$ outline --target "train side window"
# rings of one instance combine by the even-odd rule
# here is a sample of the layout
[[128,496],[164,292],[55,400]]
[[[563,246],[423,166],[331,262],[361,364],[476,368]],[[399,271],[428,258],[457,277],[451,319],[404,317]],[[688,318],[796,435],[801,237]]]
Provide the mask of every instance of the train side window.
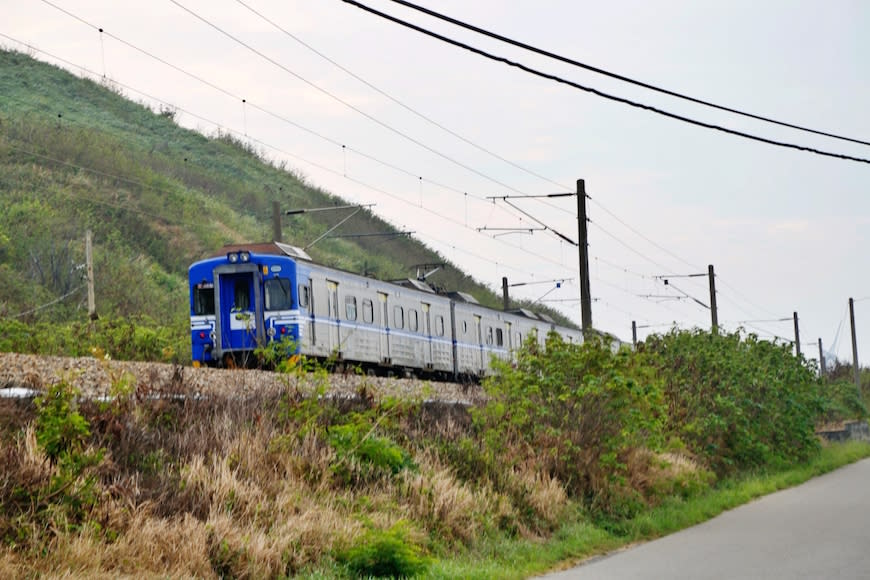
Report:
[[502,347],[504,344],[504,340],[503,333],[502,329],[498,328],[497,328],[495,332],[496,344],[497,346]]
[[487,333],[486,342],[489,346],[493,344],[493,328],[491,327],[487,327]]
[[523,340],[522,333],[518,332],[516,333],[517,343],[517,347],[522,346],[523,342]]
[[400,329],[404,328],[404,312],[402,306],[394,306],[394,327]]
[[345,296],[345,309],[346,319],[354,322],[357,318],[357,302],[356,297],[352,296]]
[[292,308],[292,298],[290,281],[285,278],[273,278],[265,281],[265,309],[268,311],[287,310]]
[[306,285],[300,284],[298,288],[299,294],[299,301],[300,307],[304,308],[308,308],[310,303],[309,287]]
[[416,309],[410,309],[408,313],[409,323],[409,329],[416,332],[419,328],[419,322],[418,313]]
[[437,336],[444,336],[444,320],[442,316],[437,316],[435,323],[435,328]]
[[213,284],[207,283],[197,285],[194,289],[194,313],[199,316],[206,315],[215,315],[215,305],[214,288]]
[[362,304],[363,318],[364,323],[373,323],[373,304],[372,300],[368,299],[364,299]]

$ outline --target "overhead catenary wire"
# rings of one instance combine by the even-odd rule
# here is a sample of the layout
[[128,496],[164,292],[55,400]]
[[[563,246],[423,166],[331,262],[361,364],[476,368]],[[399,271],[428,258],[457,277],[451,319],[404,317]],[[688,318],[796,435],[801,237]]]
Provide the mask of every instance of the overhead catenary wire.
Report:
[[241,0],[236,0],[236,2],[271,25],[278,30],[316,55],[330,63],[337,68],[371,89],[414,115],[463,142],[484,153],[534,177],[560,187],[565,187],[551,179],[517,163],[477,143],[417,110],[339,63],[289,31],[262,13]]
[[49,302],[24,312],[10,316],[9,318],[20,318],[33,313],[40,311],[56,304],[75,294],[85,288],[85,285],[80,285],[67,293]]
[[688,124],[779,147],[811,153],[827,157],[870,164],[870,159],[817,149],[812,147],[780,141],[702,121],[656,107],[621,97],[548,73],[491,53],[456,40],[372,8],[355,0],[341,0],[365,11],[436,39],[481,56],[488,59],[508,65],[538,77],[553,81],[609,100],[647,111]]
[[[90,27],[100,30],[100,34],[105,34],[126,46],[159,62],[238,101],[241,97],[201,77],[183,69],[151,53],[101,29],[65,9],[58,7],[48,0],[41,0],[45,3]],[[418,177],[416,173],[399,167],[358,150],[348,147],[337,140],[326,136],[291,120],[283,116],[251,103],[251,107],[259,110],[306,132],[342,148],[343,153],[349,149],[364,158],[369,159],[384,166],[413,177]],[[600,203],[587,195],[590,199],[615,219],[640,237],[660,248],[659,246],[628,225]],[[638,250],[630,247],[621,239],[605,230],[601,225],[597,224],[599,228],[623,245],[629,248],[636,253],[641,254]],[[304,159],[297,155],[289,154],[290,156],[321,169],[327,169],[323,166]],[[245,137],[279,152],[288,153],[245,135]],[[438,186],[459,193],[458,189],[435,182],[429,181]],[[202,119],[221,128],[222,125],[193,114],[194,117]],[[547,204],[567,213],[568,210]],[[479,196],[471,195],[473,199],[482,200]],[[468,193],[463,191],[463,195],[467,198]],[[179,111],[183,109],[176,107]],[[188,110],[184,112],[191,114]],[[141,91],[136,91],[143,95]]]
[[[396,200],[419,209],[417,205],[401,197],[362,181],[342,174],[335,170],[273,146],[254,138],[248,137],[251,141],[317,167],[322,170],[345,178],[350,181],[376,192],[386,195]],[[89,168],[80,164],[75,164],[47,156],[15,146],[7,145],[20,152],[81,170],[95,173],[107,178],[115,179],[143,187],[154,188],[135,180]],[[558,262],[538,253],[533,252],[520,246],[501,241],[499,242],[513,249],[522,251],[534,257],[560,267],[569,271],[573,271]],[[473,231],[473,228],[465,226],[460,222],[428,208],[421,208],[425,211],[440,218]],[[135,208],[104,202],[94,201],[100,203],[154,217],[160,217]],[[186,113],[213,124],[217,126],[221,125],[159,99],[146,95]],[[507,266],[496,261],[490,260],[472,252],[464,252],[477,259],[506,267]],[[83,67],[78,67],[91,74],[97,74]],[[238,136],[238,132],[224,128],[226,130]],[[0,33],[1,35],[17,42],[19,41]],[[508,267],[510,269],[522,272],[518,269]],[[65,61],[73,66],[79,66],[72,63]],[[493,205],[487,201],[487,205]],[[49,55],[56,59],[54,55]]]
[[718,110],[780,126],[804,132],[863,145],[870,145],[868,141],[844,136],[791,123],[782,121],[723,105],[717,104],[707,100],[694,97],[588,64],[515,40],[424,7],[405,0],[390,0],[393,2],[465,29],[536,54],[630,84],[683,100]]
[[[624,224],[622,225],[626,225],[626,227],[628,227],[627,224],[622,223]],[[467,194],[463,194],[466,195],[467,197]],[[401,170],[401,168],[398,169]],[[440,184],[435,184],[438,185]],[[557,262],[552,262],[555,263]],[[647,241],[649,241],[648,239]],[[218,124],[218,126],[219,126],[219,125]],[[591,199],[591,198],[590,197],[590,199]],[[615,217],[615,216],[614,215],[614,217]],[[599,225],[599,227],[600,227],[600,226]]]

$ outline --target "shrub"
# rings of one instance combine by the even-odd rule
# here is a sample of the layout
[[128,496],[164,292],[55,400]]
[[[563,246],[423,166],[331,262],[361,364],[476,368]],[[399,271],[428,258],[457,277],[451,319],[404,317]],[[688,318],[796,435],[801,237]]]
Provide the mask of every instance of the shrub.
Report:
[[423,573],[428,566],[428,561],[421,549],[409,539],[408,525],[404,522],[400,521],[387,530],[370,529],[358,544],[338,555],[338,560],[346,564],[351,572],[358,577],[388,577],[399,578],[412,577]]
[[689,451],[720,474],[762,465],[806,459],[817,450],[819,445],[814,433],[815,425],[825,405],[814,372],[804,361],[791,355],[791,347],[760,340],[754,335],[743,337],[738,333],[718,334],[675,330],[665,336],[651,336],[639,348],[656,368],[665,385],[664,391],[668,410],[667,432],[685,442]]
[[508,489],[504,474],[530,466],[562,482],[569,495],[578,498],[611,497],[607,490],[625,480],[625,455],[637,446],[657,445],[660,440],[663,415],[661,389],[654,376],[627,349],[614,353],[603,339],[591,339],[580,345],[567,343],[553,332],[542,351],[531,338],[520,352],[515,367],[503,362],[496,363],[497,374],[485,381],[484,387],[491,398],[484,409],[476,413],[475,420],[483,436],[486,463],[490,477],[498,488]]

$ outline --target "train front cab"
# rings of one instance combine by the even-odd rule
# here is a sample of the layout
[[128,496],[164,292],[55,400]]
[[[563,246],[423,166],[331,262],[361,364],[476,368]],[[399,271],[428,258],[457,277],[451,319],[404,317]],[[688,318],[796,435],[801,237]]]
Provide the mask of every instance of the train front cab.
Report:
[[231,361],[236,364],[248,365],[254,363],[254,350],[275,341],[287,340],[291,355],[298,349],[299,331],[294,261],[288,258],[255,254],[245,251],[229,252],[226,257],[209,259],[190,267],[192,352],[194,364],[223,365]]

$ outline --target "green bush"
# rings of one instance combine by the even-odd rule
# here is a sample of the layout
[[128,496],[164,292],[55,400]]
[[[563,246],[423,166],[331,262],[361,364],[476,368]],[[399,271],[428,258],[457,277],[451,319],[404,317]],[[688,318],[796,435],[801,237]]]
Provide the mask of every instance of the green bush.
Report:
[[818,450],[819,444],[814,433],[816,424],[825,406],[814,371],[804,360],[792,356],[790,345],[780,345],[760,340],[754,335],[743,337],[738,333],[716,334],[700,331],[674,331],[665,335],[649,337],[638,349],[656,368],[665,385],[664,390],[668,411],[667,432],[685,442],[691,452],[720,474],[753,467],[805,459]]
[[332,471],[346,483],[362,483],[382,477],[390,477],[405,469],[412,469],[416,467],[409,453],[387,436],[377,434],[379,424],[397,408],[389,405],[385,407],[375,408],[366,412],[352,413],[346,418],[346,422],[330,426],[328,430],[328,442],[336,453],[336,458],[332,465]]
[[853,382],[847,379],[840,379],[829,382],[823,383],[821,390],[824,396],[824,409],[822,420],[826,422],[834,422],[853,419],[865,419],[868,413],[863,397]]
[[641,359],[626,349],[614,353],[608,343],[601,339],[591,339],[580,345],[566,342],[554,333],[550,333],[544,349],[540,349],[532,337],[519,353],[516,364],[496,363],[496,373],[483,384],[490,399],[485,407],[475,414],[475,422],[482,433],[488,473],[495,485],[504,484],[504,476],[514,468],[533,466],[536,471],[557,477],[573,497],[603,499],[617,496],[607,491],[622,484],[625,473],[625,456],[632,448],[660,446],[664,411],[660,384]]
[[370,529],[357,545],[339,554],[337,559],[345,564],[356,577],[381,577],[404,578],[420,575],[427,569],[429,563],[422,550],[409,539],[408,527],[406,523],[400,521],[387,530]]

